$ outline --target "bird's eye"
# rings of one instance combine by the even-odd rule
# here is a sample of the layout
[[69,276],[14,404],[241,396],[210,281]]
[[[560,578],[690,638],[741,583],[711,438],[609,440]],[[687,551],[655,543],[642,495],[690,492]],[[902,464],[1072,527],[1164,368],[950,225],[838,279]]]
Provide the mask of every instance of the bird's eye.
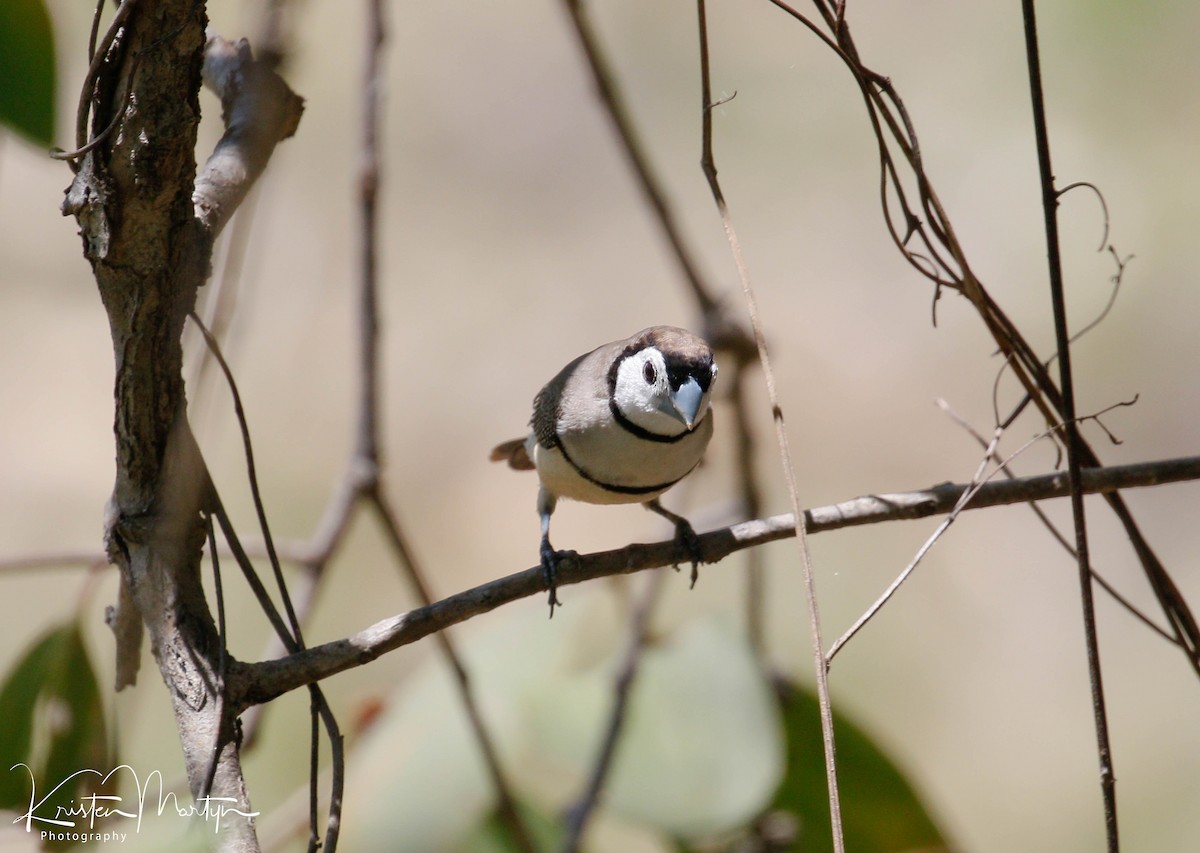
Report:
[[650,362],[645,362],[643,370],[643,376],[646,383],[652,385],[655,383],[657,376],[657,372],[655,366]]

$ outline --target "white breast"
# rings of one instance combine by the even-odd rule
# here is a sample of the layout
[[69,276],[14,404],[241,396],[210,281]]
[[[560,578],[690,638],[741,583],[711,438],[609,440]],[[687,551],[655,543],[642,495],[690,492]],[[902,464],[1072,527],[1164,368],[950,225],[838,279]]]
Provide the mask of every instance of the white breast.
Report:
[[712,434],[712,416],[710,411],[691,432],[671,443],[650,441],[632,434],[611,418],[597,420],[587,428],[560,434],[561,447],[546,449],[531,439],[529,448],[543,486],[556,496],[600,504],[640,503],[659,496],[696,467],[703,455]]

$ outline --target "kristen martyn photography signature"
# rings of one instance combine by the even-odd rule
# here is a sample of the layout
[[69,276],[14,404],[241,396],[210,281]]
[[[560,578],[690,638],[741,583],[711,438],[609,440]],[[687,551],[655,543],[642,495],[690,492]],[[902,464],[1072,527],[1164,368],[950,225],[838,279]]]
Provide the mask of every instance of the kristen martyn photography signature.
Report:
[[[164,817],[181,818],[204,824],[215,834],[230,820],[253,820],[259,813],[246,810],[245,804],[235,802],[233,798],[204,797],[190,802],[181,802],[174,792],[166,789],[161,772],[154,770],[143,781],[130,765],[122,764],[105,773],[91,769],[81,769],[61,780],[48,790],[38,791],[33,772],[27,764],[17,763],[8,772],[23,773],[28,777],[30,793],[28,810],[13,819],[12,824],[23,824],[26,832],[37,833],[42,841],[79,843],[98,842],[121,842],[141,832],[145,821]],[[105,793],[92,793],[63,802],[58,793],[64,790],[70,791],[90,777],[96,790],[114,790],[121,782],[131,783],[136,796],[127,797]]]

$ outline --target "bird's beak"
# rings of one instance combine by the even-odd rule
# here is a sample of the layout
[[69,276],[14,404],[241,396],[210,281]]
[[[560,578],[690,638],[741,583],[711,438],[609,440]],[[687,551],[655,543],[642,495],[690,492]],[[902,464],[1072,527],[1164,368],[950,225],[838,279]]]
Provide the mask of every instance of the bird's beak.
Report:
[[704,398],[704,392],[694,377],[689,376],[678,389],[670,392],[669,399],[671,411],[667,412],[683,422],[689,431],[693,428],[702,402]]

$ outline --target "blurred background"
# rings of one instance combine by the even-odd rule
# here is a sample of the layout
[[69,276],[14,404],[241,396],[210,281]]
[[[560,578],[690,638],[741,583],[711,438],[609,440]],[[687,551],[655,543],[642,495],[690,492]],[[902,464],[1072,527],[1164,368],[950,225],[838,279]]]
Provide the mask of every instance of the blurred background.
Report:
[[[536,479],[487,462],[492,445],[525,432],[533,394],[574,355],[657,322],[695,327],[699,317],[599,108],[562,6],[542,4],[393,4],[385,66],[381,256],[386,480],[438,597],[532,566],[537,560]],[[876,147],[857,89],[835,56],[769,4],[740,1],[709,8],[714,97],[737,96],[714,111],[716,160],[763,314],[805,506],[971,478],[979,446],[934,404],[940,397],[983,432],[993,425],[994,348],[969,305],[948,294],[931,320],[933,289],[900,259],[879,213]],[[1023,506],[964,515],[885,610],[839,656],[831,674],[835,702],[895,757],[950,838],[965,851],[1096,851],[1104,839],[1075,565]],[[1094,181],[1107,199],[1111,242],[1129,262],[1114,310],[1074,348],[1080,412],[1139,398],[1104,417],[1120,446],[1089,425],[1087,436],[1109,464],[1195,455],[1200,407],[1196,218],[1200,212],[1198,6],[1171,0],[1152,4],[1043,3],[1038,22],[1057,182]],[[351,452],[356,384],[357,185],[365,24],[359,4],[290,3],[286,79],[307,101],[298,136],[284,143],[217,253],[218,277],[230,232],[248,229],[237,311],[226,342],[254,436],[258,473],[276,536],[295,541],[310,536]],[[58,213],[70,170],[16,137],[0,134],[0,557],[101,550],[102,512],[112,481],[112,353],[105,317],[72,220]],[[1021,24],[1015,4],[861,0],[847,10],[865,65],[890,78],[909,105],[931,177],[977,274],[1044,356],[1054,343]],[[1200,828],[1200,686],[1181,655],[1100,594],[1098,615],[1123,837],[1128,850],[1193,851]],[[745,312],[727,245],[701,170],[695,7],[688,3],[609,0],[588,5],[640,134],[691,245],[736,312]],[[823,629],[831,641],[880,593],[937,525],[928,519],[812,537]],[[41,628],[83,607],[102,686],[111,683],[111,639],[101,617],[115,596],[115,576],[69,565],[3,573],[3,669]],[[469,657],[498,646],[526,659],[564,644],[620,644],[624,629],[602,603],[638,580],[569,588],[552,624],[540,598],[474,620],[457,631]],[[334,640],[415,603],[365,515],[323,585],[307,640]],[[307,699],[293,695],[273,706],[263,741],[247,760],[250,790],[265,825],[284,812],[307,772]],[[1063,247],[1073,328],[1092,320],[1110,298],[1115,264],[1101,246],[1105,216],[1092,194],[1078,190],[1062,199]],[[1128,493],[1135,515],[1192,606],[1200,608],[1198,486],[1183,484]],[[177,776],[182,766],[168,704],[148,652],[138,688],[109,697],[124,760]],[[769,654],[778,668],[806,683],[813,673],[795,545],[766,546]],[[229,395],[211,374],[189,393],[194,426],[227,505],[249,530],[253,517]],[[714,621],[739,632],[745,598],[744,553],[705,570],[695,590],[671,574],[655,625],[666,634]],[[708,465],[664,501],[705,529],[738,520],[727,403],[721,399]],[[560,505],[554,544],[583,552],[667,537],[670,527],[641,508]],[[328,690],[346,725],[423,671],[432,646],[423,642],[329,681]],[[69,147],[92,4],[51,3],[59,56],[59,145]],[[1158,615],[1127,542],[1100,500],[1087,501],[1094,565],[1131,599]],[[242,584],[227,582],[231,651],[245,660],[263,655],[269,629]],[[767,515],[788,510],[766,399],[756,374],[752,394]],[[266,5],[213,0],[208,13],[217,33],[256,39]],[[205,92],[200,160],[220,135],[219,103]],[[1054,451],[1039,445],[1015,463],[1024,474],[1050,470]],[[479,658],[501,693],[512,658]],[[1042,428],[1027,419],[1013,429],[1010,452]],[[617,849],[658,849],[615,828]],[[1004,412],[1018,397],[1009,376],[998,385]],[[1066,502],[1053,503],[1051,517],[1069,520]]]

